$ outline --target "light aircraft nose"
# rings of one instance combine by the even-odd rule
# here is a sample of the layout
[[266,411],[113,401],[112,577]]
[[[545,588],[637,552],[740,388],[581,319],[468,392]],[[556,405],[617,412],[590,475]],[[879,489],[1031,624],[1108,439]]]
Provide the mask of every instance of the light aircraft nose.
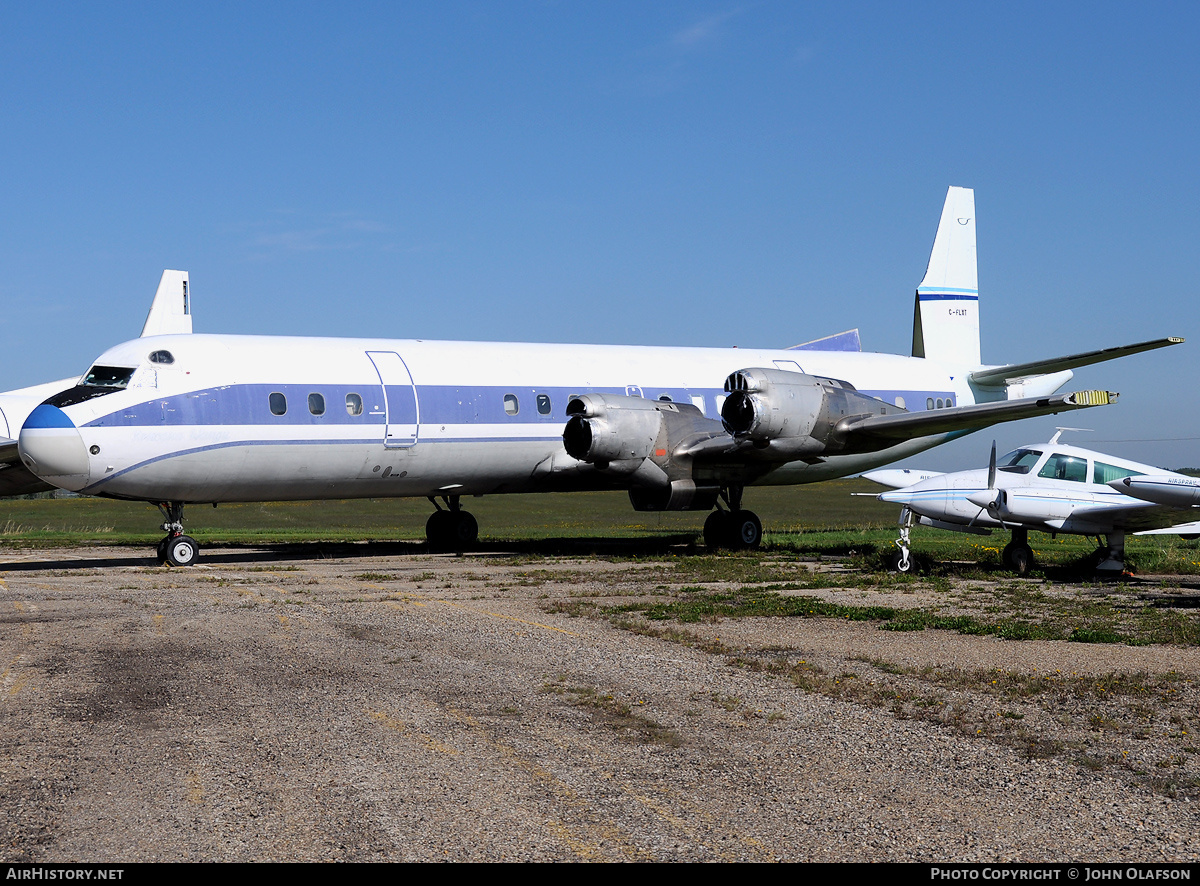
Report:
[[80,433],[63,410],[55,406],[43,404],[35,408],[22,427],[18,440],[18,451],[23,464],[37,477],[55,486],[77,492],[87,486],[90,472],[88,453]]

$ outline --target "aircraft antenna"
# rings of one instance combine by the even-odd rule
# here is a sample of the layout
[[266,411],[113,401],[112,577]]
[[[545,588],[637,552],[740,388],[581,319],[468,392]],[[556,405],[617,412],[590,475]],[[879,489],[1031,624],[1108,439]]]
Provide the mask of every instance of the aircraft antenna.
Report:
[[1093,432],[1094,429],[1077,428],[1069,427],[1057,427],[1056,432],[1050,440],[1049,439],[1048,445],[1053,445],[1057,444],[1062,433],[1067,431],[1076,432]]

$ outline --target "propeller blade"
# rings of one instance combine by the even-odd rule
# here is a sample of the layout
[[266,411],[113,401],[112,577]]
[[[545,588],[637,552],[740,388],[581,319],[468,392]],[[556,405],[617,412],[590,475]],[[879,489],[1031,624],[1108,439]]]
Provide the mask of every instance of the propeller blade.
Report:
[[991,489],[995,487],[996,465],[996,443],[994,439],[992,443],[989,463],[988,484],[988,488]]

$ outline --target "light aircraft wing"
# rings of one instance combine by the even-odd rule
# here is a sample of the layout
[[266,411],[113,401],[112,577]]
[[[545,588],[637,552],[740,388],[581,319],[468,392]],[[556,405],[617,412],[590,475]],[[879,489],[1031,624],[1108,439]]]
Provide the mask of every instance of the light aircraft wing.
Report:
[[925,471],[910,469],[881,469],[862,473],[863,477],[893,489],[902,489],[934,477],[943,476],[944,472]]
[[1103,349],[1039,361],[990,367],[971,372],[969,378],[973,384],[988,386],[998,386],[1016,383],[1028,378],[1055,373],[1160,348],[1183,343],[1184,339],[1180,337],[1169,337],[1128,345]]

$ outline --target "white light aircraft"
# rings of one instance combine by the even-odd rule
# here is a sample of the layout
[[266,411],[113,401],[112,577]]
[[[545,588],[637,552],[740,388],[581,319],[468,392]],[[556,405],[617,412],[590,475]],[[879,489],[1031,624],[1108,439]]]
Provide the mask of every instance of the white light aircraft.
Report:
[[993,442],[989,468],[942,474],[891,469],[868,472],[863,476],[895,489],[878,495],[879,500],[903,504],[894,566],[901,572],[912,569],[910,529],[916,524],[953,531],[990,535],[995,528],[1011,530],[1011,541],[1002,551],[1002,562],[1021,576],[1027,573],[1035,561],[1027,539],[1029,530],[1105,537],[1097,549],[1098,572],[1124,572],[1126,534],[1176,534],[1188,537],[1200,536],[1200,523],[1190,521],[1192,503],[1182,500],[1157,504],[1135,497],[1148,479],[1172,489],[1189,486],[1193,496],[1200,492],[1200,480],[1157,468],[1058,442],[1063,429],[1059,429],[1048,443],[1024,446],[997,459]]
[[[24,466],[18,456],[17,436],[30,413],[49,398],[77,385],[78,376],[0,393],[0,497],[20,495],[54,489],[53,485],[37,477]],[[169,334],[189,334],[193,331],[188,289],[188,273],[168,270],[163,274],[142,330],[142,337]]]
[[453,548],[474,543],[479,526],[460,505],[461,497],[520,492],[626,489],[635,510],[714,510],[704,524],[708,544],[751,548],[761,541],[761,523],[741,502],[746,486],[797,484],[844,476],[887,463],[998,422],[1106,404],[1117,396],[1102,390],[1055,395],[1078,367],[1179,342],[1171,338],[1017,365],[989,366],[980,363],[974,200],[970,189],[949,188],[927,273],[916,294],[912,356],[861,353],[856,330],[789,349],[765,350],[173,334],[144,337],[106,350],[72,388],[50,397],[31,412],[19,435],[19,459],[33,475],[53,485],[86,494],[157,503],[165,518],[160,558],[178,566],[194,562],[198,545],[182,531],[182,506],[193,503],[422,496],[435,506],[425,529],[432,547]]

